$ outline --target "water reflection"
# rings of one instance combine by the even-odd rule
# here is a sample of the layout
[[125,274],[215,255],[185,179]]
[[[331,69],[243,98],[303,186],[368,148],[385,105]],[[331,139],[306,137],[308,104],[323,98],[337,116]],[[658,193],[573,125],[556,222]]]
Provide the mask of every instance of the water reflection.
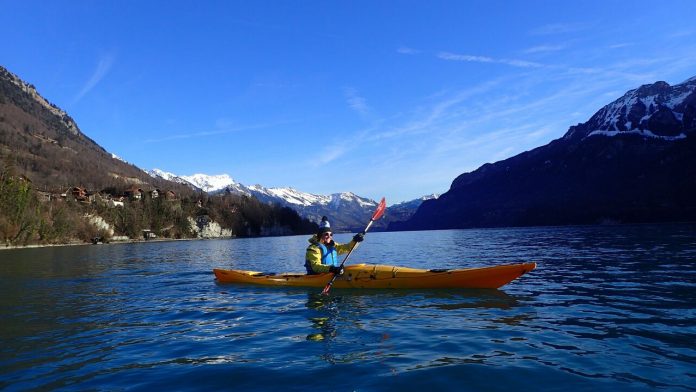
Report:
[[309,317],[310,324],[312,329],[312,333],[308,334],[306,339],[310,341],[322,341],[336,337],[336,317],[338,313],[336,302],[337,297],[323,295],[319,293],[308,293],[307,298],[306,307],[311,310],[310,315],[315,314],[315,317]]
[[[391,374],[398,374],[399,368],[388,363],[396,358],[406,358],[414,354],[402,348],[425,344],[431,347],[421,353],[436,351],[448,345],[451,338],[461,333],[460,328],[479,330],[514,328],[533,324],[537,318],[533,311],[511,311],[521,306],[525,299],[496,290],[337,290],[328,297],[316,292],[307,293],[305,302],[308,330],[305,336],[305,341],[322,343],[322,351],[318,356],[327,363],[357,363],[366,361],[379,363]],[[480,352],[473,352],[465,361],[482,363],[482,359],[491,355],[485,350]],[[435,331],[440,330],[436,335],[413,333],[429,326]],[[472,316],[478,319],[482,313],[489,315],[485,322],[469,320]],[[450,325],[452,329],[443,333],[441,329],[443,325]],[[408,343],[404,346],[398,346],[397,340]],[[498,351],[493,357],[501,356]],[[506,340],[498,340],[508,344]]]

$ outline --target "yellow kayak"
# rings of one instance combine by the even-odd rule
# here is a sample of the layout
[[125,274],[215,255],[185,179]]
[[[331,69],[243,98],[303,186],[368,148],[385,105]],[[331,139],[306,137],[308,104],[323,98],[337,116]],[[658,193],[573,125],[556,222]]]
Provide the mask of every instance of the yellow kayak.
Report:
[[[478,268],[442,270],[430,270],[384,265],[359,264],[346,266],[343,275],[337,277],[333,285],[334,288],[387,289],[428,289],[451,288],[469,288],[492,289],[498,288],[536,268],[536,263],[522,263],[517,264]],[[308,287],[323,288],[334,275],[330,273],[311,275],[292,273],[275,274],[252,271],[215,269],[213,271],[219,283],[236,283],[269,286],[296,287]]]

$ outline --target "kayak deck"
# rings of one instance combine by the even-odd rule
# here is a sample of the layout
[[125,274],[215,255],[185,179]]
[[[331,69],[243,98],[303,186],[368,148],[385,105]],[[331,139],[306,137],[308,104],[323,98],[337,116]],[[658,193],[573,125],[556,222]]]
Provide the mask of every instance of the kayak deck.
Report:
[[[337,277],[333,284],[334,288],[382,289],[387,288],[403,289],[444,288],[473,288],[494,289],[502,286],[536,268],[536,263],[526,263],[477,268],[442,270],[430,270],[384,265],[360,264],[346,266],[344,274]],[[323,288],[334,275],[330,273],[311,275],[293,273],[273,274],[254,271],[214,269],[213,271],[219,283],[236,283],[269,286],[294,287],[310,287]]]

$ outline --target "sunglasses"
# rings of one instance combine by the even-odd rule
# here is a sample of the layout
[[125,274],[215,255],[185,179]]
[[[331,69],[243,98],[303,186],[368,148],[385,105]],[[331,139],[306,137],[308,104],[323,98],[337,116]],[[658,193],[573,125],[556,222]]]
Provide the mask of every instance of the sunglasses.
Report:
[[332,233],[325,233],[321,236],[326,237],[331,237],[332,235]]

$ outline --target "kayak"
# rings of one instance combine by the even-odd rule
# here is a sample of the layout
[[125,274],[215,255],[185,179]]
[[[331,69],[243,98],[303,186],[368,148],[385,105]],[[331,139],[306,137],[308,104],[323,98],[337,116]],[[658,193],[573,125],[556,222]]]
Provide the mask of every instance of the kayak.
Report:
[[[333,285],[334,288],[381,289],[420,289],[465,288],[494,289],[502,286],[536,268],[536,262],[478,268],[456,269],[433,269],[429,270],[385,265],[361,264],[345,266],[343,275],[338,276]],[[242,270],[213,269],[215,276],[220,283],[231,283],[286,287],[308,287],[323,288],[334,275],[331,273],[309,275],[297,273],[285,273],[279,274]]]

